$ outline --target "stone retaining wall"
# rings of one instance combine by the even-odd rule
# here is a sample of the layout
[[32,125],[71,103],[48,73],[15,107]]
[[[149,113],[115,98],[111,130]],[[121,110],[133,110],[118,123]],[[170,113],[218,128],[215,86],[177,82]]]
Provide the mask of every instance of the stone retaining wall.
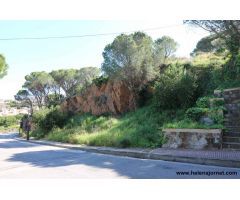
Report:
[[174,148],[174,149],[178,148],[199,149],[208,149],[221,148],[222,138],[222,130],[220,129],[165,129],[163,130],[166,140],[167,138],[167,143],[163,145],[163,148]]

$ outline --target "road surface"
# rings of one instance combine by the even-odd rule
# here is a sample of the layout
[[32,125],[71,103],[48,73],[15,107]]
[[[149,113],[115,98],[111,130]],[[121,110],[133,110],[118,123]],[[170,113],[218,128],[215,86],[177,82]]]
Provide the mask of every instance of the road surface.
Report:
[[[191,178],[240,178],[240,169],[209,166],[163,161],[132,158],[115,156],[86,152],[79,150],[73,150],[62,148],[25,142],[20,141],[16,139],[16,134],[0,134],[0,178],[138,178],[158,178]],[[180,172],[195,173],[214,173],[218,172],[229,173],[233,175],[176,175]]]

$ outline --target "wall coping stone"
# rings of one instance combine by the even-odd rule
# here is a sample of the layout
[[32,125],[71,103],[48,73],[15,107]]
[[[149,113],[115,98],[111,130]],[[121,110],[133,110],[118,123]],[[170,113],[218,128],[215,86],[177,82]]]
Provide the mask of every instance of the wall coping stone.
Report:
[[164,132],[177,132],[192,133],[204,133],[202,134],[214,133],[219,134],[217,133],[221,134],[222,133],[222,129],[163,129]]
[[231,88],[222,90],[225,92],[225,91],[229,91],[240,90],[240,87],[236,87],[238,88]]
[[225,92],[237,91],[240,90],[240,87],[235,87],[237,88],[231,88],[222,90],[218,89],[214,90],[214,94],[221,94]]

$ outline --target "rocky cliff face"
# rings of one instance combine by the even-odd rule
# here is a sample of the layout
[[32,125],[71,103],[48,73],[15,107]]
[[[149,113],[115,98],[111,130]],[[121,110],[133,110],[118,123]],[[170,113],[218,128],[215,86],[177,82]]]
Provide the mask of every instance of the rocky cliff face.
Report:
[[120,82],[109,82],[99,87],[94,84],[88,88],[84,94],[80,96],[76,96],[68,99],[61,105],[63,111],[70,111],[75,113],[80,112],[87,113],[91,113],[94,115],[99,115],[107,113],[110,113],[115,115],[124,113],[136,109],[136,100],[131,92],[126,85]]

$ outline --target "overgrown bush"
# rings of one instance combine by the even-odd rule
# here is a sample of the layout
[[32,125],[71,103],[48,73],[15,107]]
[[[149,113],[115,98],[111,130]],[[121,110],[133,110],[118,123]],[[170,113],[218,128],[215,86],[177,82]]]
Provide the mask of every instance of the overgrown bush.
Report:
[[220,124],[206,125],[205,125],[193,120],[187,118],[179,121],[175,121],[164,124],[163,128],[168,128],[179,129],[183,128],[196,129],[221,129],[224,127]]
[[64,113],[57,108],[55,108],[46,115],[45,119],[40,122],[40,124],[39,124],[42,129],[47,131],[47,132],[51,131],[54,127],[57,127],[62,128],[65,124],[67,120],[67,115],[68,114]]
[[229,58],[224,55],[211,53],[199,53],[201,54],[197,54],[197,56],[194,56],[192,60],[192,64],[197,67],[207,68],[208,67],[215,67],[217,68],[224,65],[228,62]]
[[44,109],[37,112],[33,115],[33,121],[45,134],[52,130],[52,129],[57,127],[62,128],[63,128],[66,123],[68,119],[68,114],[61,111],[59,107],[58,106],[53,108],[48,109]]
[[200,108],[209,108],[210,106],[210,97],[204,96],[206,97],[199,98],[196,102],[196,106]]
[[212,94],[213,90],[216,89],[224,89],[236,87],[240,87],[240,54],[236,57],[235,63],[232,63],[232,61],[229,56],[225,55],[217,55],[212,53],[208,53],[206,54],[201,54],[197,56],[193,57],[193,60],[191,64],[193,66],[192,69],[193,73],[197,74],[199,88],[202,93],[203,94],[199,96]]
[[96,86],[100,87],[104,84],[108,82],[109,78],[105,76],[101,76],[99,77],[98,77],[92,80],[94,81],[92,81]]
[[208,111],[208,108],[203,108],[195,107],[191,107],[193,108],[189,108],[186,112],[186,114],[185,112],[187,118],[190,119],[194,120],[195,121],[199,121],[201,117],[206,115]]
[[32,118],[32,122],[37,125],[42,121],[44,120],[46,116],[51,110],[51,108],[43,108],[38,111],[34,112]]
[[157,107],[161,109],[166,109],[187,108],[191,106],[192,106],[197,98],[196,95],[196,87],[197,89],[196,81],[195,77],[190,74],[189,75],[186,69],[185,69],[183,65],[170,65],[168,69],[165,70],[164,74],[161,75],[155,83],[155,91],[154,102]]
[[154,92],[154,81],[150,81],[152,82],[149,82],[145,85],[143,87],[139,92],[138,95],[138,99],[137,103],[139,107],[141,107],[145,106],[152,100]]
[[4,127],[8,127],[16,125],[20,124],[19,123],[20,118],[21,120],[22,115],[17,115],[15,116],[8,116],[0,117],[0,128],[1,126]]
[[220,79],[219,69],[215,69],[212,67],[202,67],[200,68],[193,65],[192,64],[191,73],[196,77],[197,91],[196,89],[197,96],[202,96],[212,94],[214,90],[218,85],[218,81],[216,81]]
[[151,106],[147,106],[136,111],[130,112],[126,114],[120,118],[115,118],[111,116],[105,117],[99,117],[88,114],[79,114],[71,117],[63,128],[55,128],[46,135],[47,139],[55,141],[90,145],[97,146],[104,146],[127,147],[160,147],[164,142],[164,138],[162,133],[160,129],[162,124],[166,121],[179,115],[178,113],[171,111],[167,111],[160,113],[156,112],[155,108]]
[[233,65],[232,67],[231,63],[228,63],[223,66],[221,73],[222,76],[220,78],[216,77],[218,78],[218,82],[217,89],[225,89],[237,87],[240,87],[240,55],[239,55],[237,60],[236,61],[236,65],[233,69]]
[[223,115],[224,105],[223,107],[224,102],[219,100],[215,100],[214,102],[210,103],[211,101],[211,97],[201,97],[203,98],[199,98],[196,102],[196,106],[188,109],[187,110],[185,113],[186,118],[190,119],[194,121],[198,122],[201,118],[202,117],[206,116],[212,119],[216,125],[217,124],[222,125],[223,123]]
[[[164,124],[163,127],[166,128],[190,128],[211,129],[220,128],[220,129],[224,128],[223,123],[223,112],[222,114],[223,109],[222,102],[221,103],[219,102],[215,104],[212,103],[210,104],[211,97],[200,97],[196,102],[195,107],[188,108],[185,112],[185,115],[182,115],[182,118],[173,120],[173,121]],[[203,117],[207,117],[213,120],[214,124],[206,124],[201,121],[202,116]]]

